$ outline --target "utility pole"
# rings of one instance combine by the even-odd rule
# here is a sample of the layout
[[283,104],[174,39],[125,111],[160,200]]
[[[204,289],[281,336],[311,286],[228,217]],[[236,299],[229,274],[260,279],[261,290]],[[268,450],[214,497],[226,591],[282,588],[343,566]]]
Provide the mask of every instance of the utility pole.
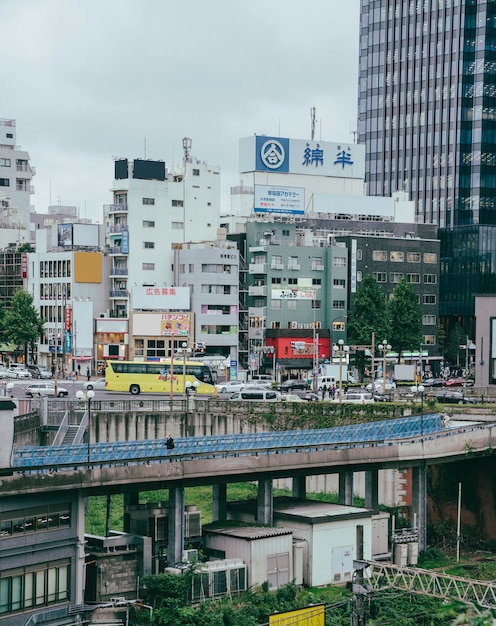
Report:
[[372,332],[371,343],[371,349],[372,371],[372,390],[376,389],[375,388],[375,332]]

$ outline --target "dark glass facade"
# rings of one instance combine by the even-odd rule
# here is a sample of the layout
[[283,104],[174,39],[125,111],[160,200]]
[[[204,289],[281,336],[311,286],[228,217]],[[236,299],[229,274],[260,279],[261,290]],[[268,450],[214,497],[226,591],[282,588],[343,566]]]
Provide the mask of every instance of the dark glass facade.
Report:
[[458,317],[458,323],[465,325],[466,331],[473,330],[463,323],[463,319],[472,318],[474,314],[474,295],[496,293],[496,225],[487,225],[483,226],[471,225],[438,230],[441,244],[441,280],[440,289],[442,296],[442,312],[444,316]]
[[476,224],[496,224],[496,29],[496,0],[361,0],[359,102],[359,142],[366,145],[366,180],[369,194],[389,196],[396,190],[407,190],[417,203],[418,221],[446,227]]

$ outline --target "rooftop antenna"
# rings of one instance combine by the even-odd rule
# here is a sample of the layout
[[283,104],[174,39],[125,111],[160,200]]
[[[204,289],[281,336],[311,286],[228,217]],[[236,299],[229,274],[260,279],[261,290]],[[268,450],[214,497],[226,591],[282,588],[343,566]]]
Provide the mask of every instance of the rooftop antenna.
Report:
[[146,135],[144,138],[144,157],[145,161],[147,157],[147,150],[146,139]]
[[315,138],[315,125],[316,111],[316,107],[311,107],[310,109],[311,123],[311,140],[313,141]]
[[190,157],[192,142],[191,138],[184,137],[182,141],[183,145],[184,157],[184,163],[191,162],[191,155]]
[[350,133],[352,134],[353,138],[353,142],[355,145],[356,141],[357,131],[356,127],[353,126],[353,122],[351,120],[350,122]]

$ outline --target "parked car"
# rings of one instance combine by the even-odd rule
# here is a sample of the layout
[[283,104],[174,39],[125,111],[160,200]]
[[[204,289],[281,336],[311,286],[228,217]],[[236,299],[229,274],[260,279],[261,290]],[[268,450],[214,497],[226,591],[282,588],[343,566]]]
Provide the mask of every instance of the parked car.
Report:
[[308,381],[301,379],[288,379],[281,384],[279,388],[281,392],[286,392],[297,389],[308,390]]
[[284,393],[280,395],[279,400],[285,402],[306,402],[305,400],[298,395],[293,393]]
[[446,389],[432,392],[429,392],[427,398],[435,398],[437,402],[443,403],[466,404],[476,404],[476,398],[465,396],[461,391],[451,390]]
[[7,372],[7,368],[2,364],[0,364],[0,379],[4,379],[9,377]]
[[275,382],[271,375],[265,374],[253,374],[250,378],[250,383],[256,384],[263,383],[261,384],[272,386]]
[[293,391],[292,389],[292,394],[297,395],[304,400],[311,402],[317,401],[321,400],[320,399],[319,395],[309,390],[295,389]]
[[225,381],[216,385],[217,391],[220,393],[231,393],[242,390],[246,384],[242,381],[234,380],[228,380],[230,381]]
[[31,378],[32,376],[30,372],[25,366],[20,367],[12,366],[7,369],[7,378],[13,378],[17,379],[22,378]]
[[429,388],[436,387],[445,387],[446,385],[446,381],[442,378],[428,378],[419,383],[422,385],[426,388],[429,387]]
[[391,398],[386,395],[379,393],[374,392],[373,395],[374,401],[377,402],[387,402],[391,400]]
[[257,387],[259,388],[253,387],[244,389],[240,391],[233,393],[229,399],[231,401],[246,401],[269,402],[273,402],[277,401],[279,395],[277,392],[268,389],[264,387]]
[[105,377],[103,377],[93,381],[88,381],[83,384],[83,387],[88,390],[97,389],[105,389],[106,381]]
[[[42,396],[55,397],[55,384],[50,382],[51,383],[33,383],[27,386],[25,390],[25,394],[29,397]],[[57,386],[57,397],[67,397],[69,393],[67,389]]]
[[51,371],[46,367],[38,365],[31,364],[26,366],[29,372],[30,372],[33,379],[51,379],[52,375]]
[[[342,395],[342,403],[365,404],[369,404],[374,403],[374,395],[369,391],[350,391]],[[335,399],[331,401],[334,403],[340,403],[339,392]]]
[[[376,378],[374,382],[374,391],[382,392],[384,388],[384,390],[388,391],[396,389],[396,385],[395,381],[390,379],[386,379],[384,384],[384,379],[380,378]],[[372,391],[372,382],[366,386],[366,391]]]
[[462,377],[454,377],[452,378],[451,378],[446,381],[446,385],[447,387],[456,386],[463,386],[466,380]]

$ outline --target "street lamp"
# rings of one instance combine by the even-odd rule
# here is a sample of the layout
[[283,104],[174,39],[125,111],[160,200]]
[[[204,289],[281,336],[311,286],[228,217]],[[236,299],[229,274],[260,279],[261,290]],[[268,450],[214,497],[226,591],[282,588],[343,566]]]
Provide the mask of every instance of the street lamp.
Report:
[[185,398],[186,394],[186,356],[190,354],[191,354],[191,350],[188,346],[188,342],[184,342],[180,345],[182,346],[180,352],[182,353],[183,359],[183,398]]
[[260,367],[260,356],[263,355],[264,360],[268,355],[272,355],[272,375],[275,381],[275,371],[276,355],[276,351],[274,346],[269,346],[263,345],[265,346],[255,347],[253,351],[259,355],[258,360],[258,367]]
[[196,393],[199,386],[200,386],[200,382],[196,379],[192,384],[190,381],[186,381],[185,386],[186,392],[187,406],[187,410],[188,414],[190,412],[191,404],[190,398],[195,396]]
[[349,350],[349,346],[345,345],[343,339],[339,339],[337,343],[333,345],[333,350],[339,357],[339,402],[342,403],[342,374],[343,354],[347,354]]
[[385,394],[386,378],[386,356],[387,352],[391,350],[392,346],[386,342],[388,341],[384,339],[382,343],[378,345],[378,349],[382,352],[383,356],[383,387],[382,392],[384,396]]
[[[90,465],[90,437],[91,415],[91,403],[96,393],[92,390],[88,390],[86,396],[88,404],[88,415],[87,438],[87,457],[88,465]],[[84,399],[85,395],[83,391],[79,390],[76,394],[76,396],[81,403]]]
[[424,430],[424,395],[425,387],[422,385],[418,385],[417,388],[417,392],[420,393],[421,399],[421,435],[423,438]]

